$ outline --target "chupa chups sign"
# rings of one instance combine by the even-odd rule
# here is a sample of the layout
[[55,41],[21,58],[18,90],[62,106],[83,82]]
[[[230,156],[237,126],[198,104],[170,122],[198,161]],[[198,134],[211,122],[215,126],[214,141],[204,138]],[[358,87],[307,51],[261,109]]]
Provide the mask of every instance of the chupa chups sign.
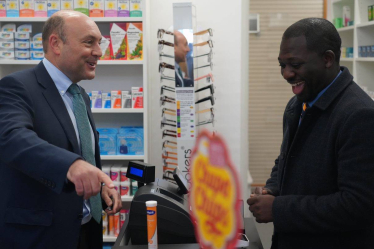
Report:
[[222,139],[217,135],[212,137],[205,130],[199,134],[191,159],[191,165],[190,169],[191,177],[191,182],[189,198],[191,209],[190,213],[194,223],[196,236],[201,248],[223,249],[224,248],[235,248],[238,237],[238,232],[242,222],[240,212],[240,194],[239,181],[236,170],[230,160],[227,148]]

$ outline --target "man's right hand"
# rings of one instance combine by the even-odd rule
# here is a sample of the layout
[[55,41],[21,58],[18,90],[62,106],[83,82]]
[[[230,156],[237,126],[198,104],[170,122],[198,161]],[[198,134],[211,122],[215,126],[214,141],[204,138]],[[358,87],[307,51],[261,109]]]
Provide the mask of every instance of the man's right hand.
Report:
[[83,196],[85,200],[89,199],[91,197],[96,195],[100,192],[101,188],[101,183],[105,183],[105,185],[111,189],[114,188],[113,182],[111,180],[106,174],[96,167],[90,164],[83,160],[78,159],[71,165],[67,173],[67,177],[75,186],[76,191],[79,196]]

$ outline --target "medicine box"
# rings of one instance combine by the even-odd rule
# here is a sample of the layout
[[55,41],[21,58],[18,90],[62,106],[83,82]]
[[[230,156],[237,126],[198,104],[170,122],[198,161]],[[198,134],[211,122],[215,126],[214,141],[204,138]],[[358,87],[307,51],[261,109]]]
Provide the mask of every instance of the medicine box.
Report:
[[116,153],[116,138],[117,134],[115,134],[107,133],[109,134],[101,133],[99,135],[99,140],[100,154],[103,155],[115,155]]
[[89,16],[92,17],[104,17],[104,0],[90,0],[89,7]]
[[60,6],[61,10],[73,10],[74,8],[74,1],[72,0],[61,0]]
[[9,51],[5,50],[0,50],[0,60],[7,59],[14,59],[15,55],[14,56],[14,52],[13,50]]
[[110,36],[105,36],[105,34],[102,38],[101,42],[100,47],[102,54],[100,60],[111,60],[111,41]]
[[13,41],[14,39],[14,33],[12,32],[0,32],[0,41]]
[[52,16],[52,15],[60,10],[60,0],[48,0],[47,5],[47,15],[48,17]]
[[117,148],[118,152],[121,149],[120,146],[125,143],[127,147],[128,153],[128,155],[144,155],[144,131],[143,127],[121,127],[117,136],[118,147]]
[[24,24],[17,27],[17,32],[30,32],[31,34],[32,30],[32,25],[30,24]]
[[142,0],[130,0],[130,17],[142,17]]
[[47,0],[35,0],[34,9],[34,16],[37,17],[47,17]]
[[105,2],[105,9],[104,16],[107,17],[117,17],[117,0],[104,0]]
[[128,23],[126,24],[127,38],[127,56],[128,60],[143,60],[143,40],[142,23]]
[[34,17],[34,0],[21,0],[20,3],[20,17]]
[[130,15],[130,0],[118,0],[118,17],[129,17]]
[[132,108],[143,108],[143,88],[141,87],[132,87],[131,91],[132,95]]
[[1,27],[1,32],[16,32],[16,24],[7,24]]
[[6,0],[0,0],[0,17],[6,17]]
[[111,49],[111,53],[112,59],[119,60],[126,60],[127,58],[127,50],[126,33],[127,35],[126,28],[126,23],[110,23],[110,35]]
[[342,14],[343,20],[343,26],[346,27],[348,26],[348,22],[351,21],[351,11],[349,6],[343,6],[343,16]]
[[114,109],[120,108],[122,107],[121,102],[121,97],[122,99],[121,92],[122,91],[111,91],[111,107]]
[[[6,16],[9,17],[19,17],[19,1],[17,0],[6,0]],[[14,32],[15,30],[13,31],[8,31],[10,32]]]
[[131,102],[132,97],[130,93],[130,91],[122,91],[122,108],[132,108],[132,103],[131,105],[132,100]]
[[30,50],[30,59],[33,60],[42,60],[44,57],[44,52],[42,51]]
[[109,109],[111,108],[111,93],[107,92],[103,92],[102,95],[102,108]]
[[30,41],[30,32],[15,32],[14,35],[15,39],[18,41]]
[[88,16],[89,16],[88,1],[89,0],[74,0],[74,10],[82,13]]
[[92,91],[92,108],[95,109],[100,108],[101,110],[102,106],[102,92],[100,91]]

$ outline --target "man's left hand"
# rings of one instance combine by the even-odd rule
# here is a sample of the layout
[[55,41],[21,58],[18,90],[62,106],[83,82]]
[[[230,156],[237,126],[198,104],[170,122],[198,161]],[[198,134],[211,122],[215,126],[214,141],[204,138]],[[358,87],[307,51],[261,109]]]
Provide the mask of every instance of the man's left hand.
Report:
[[271,195],[255,195],[250,197],[247,201],[248,205],[250,206],[249,209],[253,214],[254,218],[255,216],[258,223],[266,223],[271,222],[273,221],[272,212],[272,208],[275,197]]
[[122,207],[122,202],[121,197],[117,190],[113,188],[113,189],[108,188],[107,186],[103,186],[102,189],[101,195],[103,200],[104,200],[108,207],[112,207],[110,208],[113,210],[105,209],[106,214],[114,214],[120,211]]

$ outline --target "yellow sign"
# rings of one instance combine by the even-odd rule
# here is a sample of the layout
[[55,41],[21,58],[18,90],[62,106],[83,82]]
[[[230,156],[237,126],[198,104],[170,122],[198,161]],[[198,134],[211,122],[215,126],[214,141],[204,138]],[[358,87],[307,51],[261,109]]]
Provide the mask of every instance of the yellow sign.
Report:
[[198,137],[191,159],[191,165],[190,169],[191,177],[191,182],[189,198],[191,206],[191,216],[194,221],[196,238],[202,248],[215,248],[213,249],[235,248],[241,223],[240,202],[239,203],[240,195],[239,180],[235,169],[231,163],[226,145],[218,135],[212,137],[204,130]]

